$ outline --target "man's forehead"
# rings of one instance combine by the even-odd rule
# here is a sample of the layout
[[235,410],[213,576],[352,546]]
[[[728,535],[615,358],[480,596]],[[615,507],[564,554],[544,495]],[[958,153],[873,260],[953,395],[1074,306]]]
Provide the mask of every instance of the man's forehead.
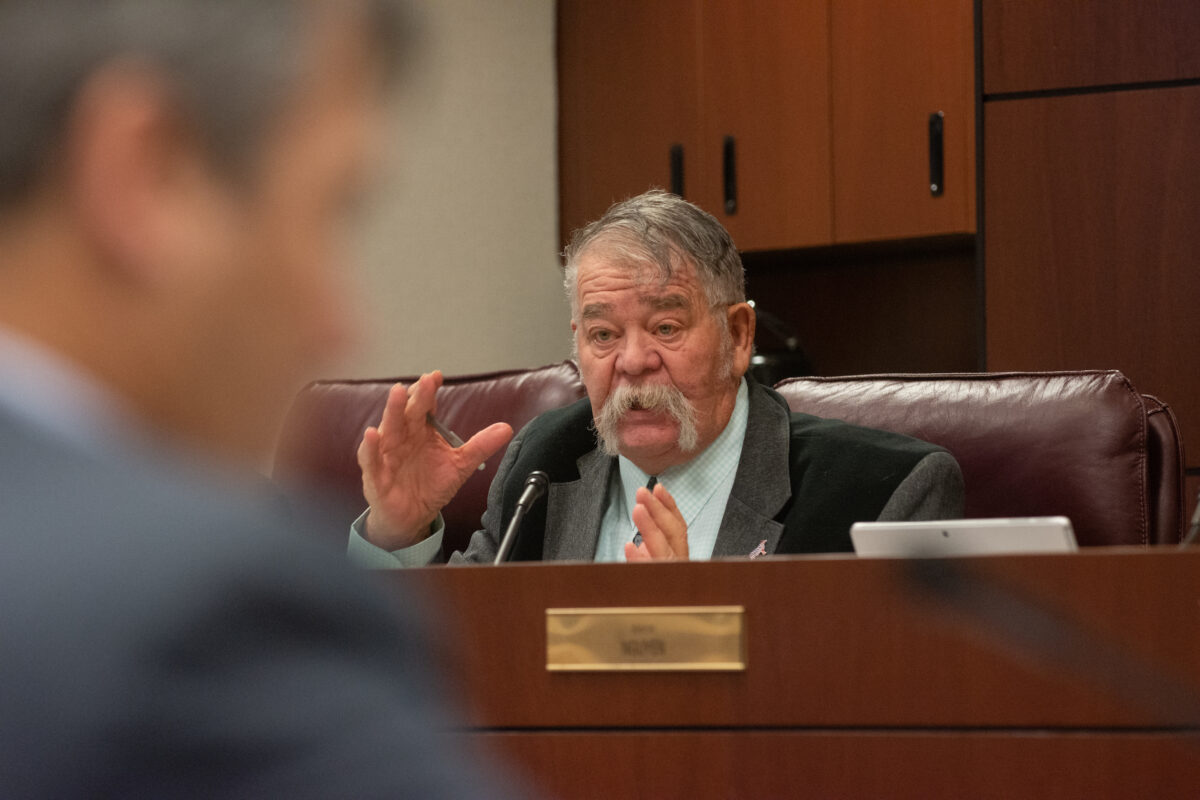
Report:
[[[683,310],[689,310],[693,304],[691,298],[677,287],[666,286],[659,291],[638,291],[637,300],[639,304],[652,311]],[[616,309],[616,304],[609,302],[591,302],[584,304],[581,310],[581,316],[585,319],[601,317],[614,313]]]
[[595,246],[579,259],[577,284],[580,292],[587,292],[585,285],[600,280],[605,282],[609,279],[619,282],[629,281],[635,284],[639,293],[648,297],[670,293],[688,293],[701,290],[696,269],[689,261],[681,258],[674,258],[669,270],[662,265],[648,258],[634,257],[625,252],[616,252]]

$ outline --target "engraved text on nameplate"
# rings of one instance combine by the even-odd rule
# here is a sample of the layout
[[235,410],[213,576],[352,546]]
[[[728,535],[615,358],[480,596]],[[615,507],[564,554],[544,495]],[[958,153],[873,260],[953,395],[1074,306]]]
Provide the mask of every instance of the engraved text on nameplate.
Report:
[[675,607],[602,608],[567,608],[546,610],[547,669],[562,671],[653,671],[676,670],[699,671],[736,671],[745,669],[745,645],[744,606],[681,606]]

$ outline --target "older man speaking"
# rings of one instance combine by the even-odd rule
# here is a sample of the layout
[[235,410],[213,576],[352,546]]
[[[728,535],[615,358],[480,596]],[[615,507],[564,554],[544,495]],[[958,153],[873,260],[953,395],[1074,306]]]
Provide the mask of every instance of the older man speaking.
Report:
[[[537,469],[550,476],[548,502],[528,515],[514,557],[525,560],[598,560],[698,559],[850,550],[849,527],[855,521],[953,518],[962,515],[963,485],[957,462],[943,449],[909,437],[791,412],[780,395],[746,377],[753,346],[756,316],[745,297],[743,264],[730,236],[710,214],[669,193],[653,191],[614,205],[602,218],[578,231],[566,251],[565,288],[571,306],[574,343],[588,398],[537,417],[512,441],[492,485],[482,528],[452,561],[485,562],[493,559],[528,474]],[[350,554],[362,564],[381,567],[427,563],[436,557],[442,540],[438,513],[483,456],[510,435],[506,425],[491,426],[462,448],[452,450],[424,424],[441,380],[437,374],[422,376],[410,393],[398,386],[391,391],[380,427],[367,430],[358,453],[369,510],[351,529]]]

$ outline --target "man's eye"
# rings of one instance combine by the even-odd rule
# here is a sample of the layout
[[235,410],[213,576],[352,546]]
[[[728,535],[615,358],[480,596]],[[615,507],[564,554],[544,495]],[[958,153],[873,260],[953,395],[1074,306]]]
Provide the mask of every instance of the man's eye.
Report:
[[612,333],[610,331],[601,329],[593,332],[592,337],[593,341],[602,342],[600,343],[611,341],[612,337]]
[[671,335],[677,331],[676,326],[664,323],[657,326],[657,333],[662,336],[667,336]]

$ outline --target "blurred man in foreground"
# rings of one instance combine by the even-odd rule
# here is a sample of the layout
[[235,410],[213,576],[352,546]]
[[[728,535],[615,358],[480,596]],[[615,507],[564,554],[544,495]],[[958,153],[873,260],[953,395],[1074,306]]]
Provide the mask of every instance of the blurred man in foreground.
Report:
[[[551,480],[547,502],[529,513],[516,548],[516,558],[616,561],[760,556],[770,554],[851,550],[849,528],[854,521],[944,519],[962,515],[963,491],[960,467],[946,450],[908,437],[791,412],[780,395],[746,377],[754,340],[755,316],[745,297],[743,266],[730,236],[712,216],[674,195],[655,190],[615,205],[601,218],[577,232],[566,252],[565,290],[570,304],[575,347],[588,398],[540,416],[527,425],[509,447],[490,490],[483,528],[452,561],[492,561],[529,472],[543,470]],[[391,391],[380,427],[367,429],[358,453],[369,510],[351,530],[350,556],[367,566],[390,567],[430,562],[440,547],[439,511],[462,483],[479,454],[478,441],[454,451],[424,424],[441,379],[437,374],[423,377],[410,391],[398,386]],[[507,435],[489,428],[476,438]]]
[[280,521],[278,504],[253,492],[245,478],[269,446],[279,415],[300,380],[346,339],[337,242],[339,218],[358,194],[376,133],[387,62],[400,46],[400,17],[386,3],[351,0],[5,0],[0,5],[0,457],[0,742],[0,797],[134,796],[139,797],[497,797],[504,790],[481,781],[459,745],[452,761],[439,733],[448,723],[430,686],[423,638],[407,623],[392,618],[383,599],[313,535]]

